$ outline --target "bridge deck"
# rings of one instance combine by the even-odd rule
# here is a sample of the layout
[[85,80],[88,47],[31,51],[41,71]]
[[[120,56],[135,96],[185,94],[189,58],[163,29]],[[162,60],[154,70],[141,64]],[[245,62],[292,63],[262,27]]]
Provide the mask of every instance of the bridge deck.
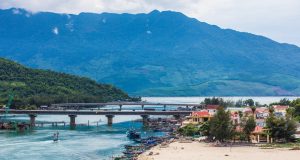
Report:
[[108,103],[69,103],[53,104],[50,106],[63,107],[69,107],[67,106],[74,107],[86,107],[99,106],[116,105],[132,105],[149,106],[194,106],[199,107],[202,105],[200,104],[181,103],[157,103],[139,102],[110,102]]
[[[29,114],[48,115],[189,115],[193,112],[191,111],[104,111],[100,110],[86,111],[78,110],[80,111],[74,110],[12,110],[13,109],[9,110],[10,115],[11,114]],[[5,111],[4,109],[0,109],[0,113],[4,115]]]

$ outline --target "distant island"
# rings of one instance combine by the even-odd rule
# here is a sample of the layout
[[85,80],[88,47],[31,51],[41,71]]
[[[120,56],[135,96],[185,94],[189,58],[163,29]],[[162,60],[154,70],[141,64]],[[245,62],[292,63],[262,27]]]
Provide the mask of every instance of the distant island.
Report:
[[125,14],[103,13],[99,14],[87,13],[81,13],[77,15],[42,12],[33,14],[22,9],[11,8],[13,9],[0,10],[0,56],[17,61],[32,68],[46,69],[88,77],[97,81],[116,85],[132,95],[145,96],[281,96],[289,96],[300,95],[300,48],[295,45],[280,43],[265,37],[248,33],[225,29],[190,18],[179,12],[155,10],[147,14]]
[[55,103],[78,102],[104,102],[121,100],[122,101],[137,101],[141,99],[137,98],[133,98],[121,90],[111,85],[97,83],[97,82],[87,78],[46,70],[30,69],[12,61],[0,58],[0,104],[5,105],[10,95],[13,95],[14,100],[12,101],[11,108],[33,109],[42,105],[49,105]]

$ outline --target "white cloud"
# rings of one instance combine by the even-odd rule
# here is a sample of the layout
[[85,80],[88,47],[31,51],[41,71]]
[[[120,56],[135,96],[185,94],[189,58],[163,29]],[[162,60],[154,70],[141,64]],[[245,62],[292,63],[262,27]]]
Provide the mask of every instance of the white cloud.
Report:
[[59,33],[59,31],[57,27],[54,27],[52,30],[52,32],[56,35],[60,34]]
[[22,14],[19,9],[14,9],[12,10],[13,14]]
[[77,14],[81,12],[94,12],[99,13],[104,12],[125,13],[140,13],[149,12],[155,9],[162,10],[169,10],[178,11],[190,16],[209,23],[218,25],[224,28],[229,28],[264,35],[281,42],[287,42],[297,44],[300,46],[300,21],[299,22],[300,16],[300,0],[217,0],[136,0],[57,0],[30,0],[0,0],[0,8],[12,8],[10,7],[24,8],[34,12],[43,11],[47,11],[61,13],[70,13]]

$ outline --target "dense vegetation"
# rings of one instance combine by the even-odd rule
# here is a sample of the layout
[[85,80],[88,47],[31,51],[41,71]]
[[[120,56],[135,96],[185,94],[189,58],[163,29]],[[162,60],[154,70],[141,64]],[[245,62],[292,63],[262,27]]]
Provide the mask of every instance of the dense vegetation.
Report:
[[286,105],[290,106],[287,111],[287,112],[289,115],[289,116],[293,118],[299,122],[300,122],[300,98],[298,98],[296,99],[292,101],[291,101],[287,99],[283,99],[278,102],[273,103],[270,105]]
[[104,13],[100,14],[82,13],[78,15],[73,15],[49,13],[37,13],[33,14],[24,10],[9,9],[0,11],[0,56],[15,60],[30,67],[47,69],[89,77],[101,82],[114,84],[131,94],[139,95],[166,96],[224,96],[285,95],[300,95],[300,48],[293,45],[278,43],[267,38],[247,33],[238,32],[233,30],[220,28],[188,17],[180,13],[168,11],[163,12],[155,11],[148,14],[120,14]]
[[[214,97],[210,98],[205,98],[203,102],[201,102],[201,104],[208,105],[217,105],[221,106],[225,108],[230,107],[243,107],[247,106],[251,107],[257,106],[255,107],[264,106],[268,106],[265,104],[261,104],[258,102],[256,102],[252,99],[245,99],[247,100],[240,99],[236,101],[230,100],[224,100],[223,98],[217,97]],[[284,98],[283,100],[285,100]]]
[[111,85],[101,84],[87,78],[75,76],[67,74],[60,73],[44,70],[40,70],[27,68],[17,63],[0,58],[0,104],[6,104],[10,94],[14,94],[14,98],[12,106],[15,107],[21,107],[33,105],[39,106],[42,105],[48,105],[53,103],[72,102],[103,102],[121,100],[128,100],[126,101],[139,100],[130,97],[125,93],[119,89]]

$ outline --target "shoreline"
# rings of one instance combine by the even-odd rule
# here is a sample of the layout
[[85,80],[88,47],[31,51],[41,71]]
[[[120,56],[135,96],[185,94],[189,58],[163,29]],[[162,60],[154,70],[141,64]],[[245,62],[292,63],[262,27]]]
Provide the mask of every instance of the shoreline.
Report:
[[206,143],[202,142],[194,141],[190,143],[181,143],[177,141],[169,144],[169,146],[161,148],[162,146],[158,145],[138,156],[138,160],[166,160],[170,159],[175,160],[182,160],[186,159],[193,160],[198,160],[204,158],[207,160],[225,159],[228,160],[236,160],[240,159],[247,160],[264,160],[268,159],[275,160],[299,160],[300,150],[291,150],[288,148],[263,149],[258,146],[243,146],[221,147],[217,147],[211,146],[211,143]]

